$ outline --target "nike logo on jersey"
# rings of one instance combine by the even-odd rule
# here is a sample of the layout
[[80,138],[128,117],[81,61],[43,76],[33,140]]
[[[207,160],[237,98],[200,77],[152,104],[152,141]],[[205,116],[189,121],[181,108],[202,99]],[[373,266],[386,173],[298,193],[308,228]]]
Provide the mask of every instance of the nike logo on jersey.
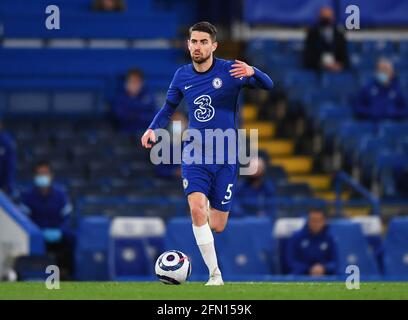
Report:
[[229,203],[231,201],[222,201],[221,204],[223,205]]
[[185,86],[184,89],[187,90],[193,86],[191,85],[189,86]]

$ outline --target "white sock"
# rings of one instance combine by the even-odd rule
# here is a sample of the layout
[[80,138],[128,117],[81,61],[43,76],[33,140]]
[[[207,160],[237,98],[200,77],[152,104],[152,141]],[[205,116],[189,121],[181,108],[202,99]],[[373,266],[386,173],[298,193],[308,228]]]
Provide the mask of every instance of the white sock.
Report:
[[210,276],[214,273],[220,273],[218,266],[217,258],[214,244],[214,240],[213,235],[208,223],[204,225],[199,227],[193,225],[193,232],[198,246],[200,250],[202,256],[205,263],[208,268]]

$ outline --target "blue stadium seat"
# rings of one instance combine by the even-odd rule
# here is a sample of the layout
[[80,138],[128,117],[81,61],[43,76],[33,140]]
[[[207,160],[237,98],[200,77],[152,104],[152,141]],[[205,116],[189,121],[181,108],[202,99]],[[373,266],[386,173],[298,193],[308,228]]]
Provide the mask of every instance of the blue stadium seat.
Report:
[[103,14],[91,12],[63,12],[63,26],[58,30],[49,30],[44,27],[45,9],[44,7],[41,12],[36,12],[31,14],[25,15],[19,12],[11,14],[3,14],[0,16],[5,30],[4,36],[8,38],[41,38],[45,39],[60,38],[125,39],[174,39],[177,35],[177,14],[173,12],[147,13],[134,13],[130,12],[120,13],[105,13]]
[[275,255],[274,246],[272,239],[272,225],[270,220],[266,218],[255,218],[233,219],[229,220],[226,230],[217,237],[216,247],[221,268],[224,273],[230,275],[263,275],[270,274],[273,269],[274,264],[271,258]]
[[316,14],[321,6],[326,6],[324,5],[332,6],[332,0],[318,0],[310,2],[309,1],[293,0],[286,0],[284,3],[280,1],[256,0],[246,0],[244,3],[244,19],[247,23],[254,24],[275,24],[295,26],[313,25],[316,21]]
[[384,243],[384,270],[386,275],[393,276],[403,275],[404,276],[408,276],[408,217],[399,217],[398,218],[394,218],[390,221],[387,234]]
[[109,219],[101,216],[93,216],[80,219],[77,234],[77,243],[75,253],[75,271],[77,280],[96,281],[109,280],[108,267],[108,255],[109,233],[109,229],[110,223]]
[[119,279],[123,277],[144,276],[154,275],[154,265],[157,258],[163,248],[163,239],[165,231],[165,226],[163,221],[159,218],[127,217],[117,217],[113,219],[110,230],[109,270],[111,279]]
[[360,274],[364,276],[378,275],[379,271],[372,252],[369,249],[367,241],[363,234],[361,225],[352,222],[348,220],[343,219],[339,220],[330,221],[330,229],[336,241],[338,247],[339,263],[339,274],[344,274],[345,270],[348,265],[357,265],[360,270]]

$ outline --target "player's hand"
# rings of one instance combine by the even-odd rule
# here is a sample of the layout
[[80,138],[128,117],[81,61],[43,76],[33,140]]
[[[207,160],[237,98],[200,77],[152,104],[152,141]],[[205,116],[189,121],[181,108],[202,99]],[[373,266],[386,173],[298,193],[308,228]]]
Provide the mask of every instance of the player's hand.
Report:
[[232,68],[230,71],[231,76],[235,77],[236,78],[246,77],[250,77],[254,75],[255,72],[253,67],[251,66],[250,66],[244,62],[236,59],[234,64],[232,64]]
[[151,148],[154,142],[155,143],[156,141],[156,136],[153,129],[148,129],[143,135],[141,139],[142,146],[146,148]]

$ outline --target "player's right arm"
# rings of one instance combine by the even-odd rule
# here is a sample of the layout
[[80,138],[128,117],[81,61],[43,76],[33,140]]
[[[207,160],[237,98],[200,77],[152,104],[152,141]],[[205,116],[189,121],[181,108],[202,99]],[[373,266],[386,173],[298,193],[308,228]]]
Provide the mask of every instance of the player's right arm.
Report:
[[142,146],[146,148],[151,148],[152,144],[156,142],[156,136],[154,132],[155,129],[168,127],[167,126],[177,107],[181,101],[183,97],[182,91],[179,89],[178,82],[178,76],[180,69],[178,69],[175,74],[171,83],[168,90],[166,100],[163,106],[156,115],[151,123],[148,128],[143,135],[141,139]]

